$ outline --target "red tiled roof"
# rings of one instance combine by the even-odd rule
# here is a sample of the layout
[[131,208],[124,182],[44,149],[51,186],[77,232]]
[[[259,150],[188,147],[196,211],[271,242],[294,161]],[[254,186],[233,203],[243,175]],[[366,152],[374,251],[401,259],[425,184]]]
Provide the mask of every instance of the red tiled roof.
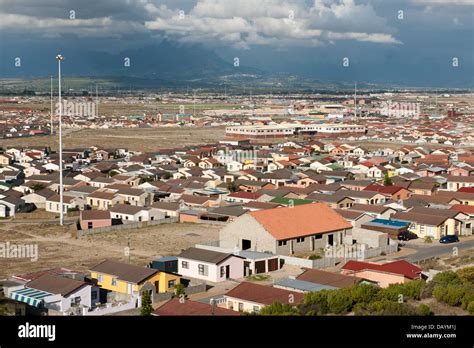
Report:
[[248,213],[257,221],[273,236],[278,240],[283,240],[311,235],[352,228],[352,225],[334,210],[329,207],[326,203],[314,203],[312,204],[306,204],[293,207],[263,210]]
[[371,191],[380,193],[384,194],[388,194],[392,195],[403,189],[403,187],[395,186],[396,185],[390,186],[385,186],[374,184],[372,184],[363,189],[366,191]]
[[160,316],[209,316],[213,315],[220,316],[239,316],[241,313],[228,309],[215,306],[213,311],[212,306],[209,304],[194,301],[190,300],[180,301],[177,297],[164,304],[158,308],[154,310],[153,314]]
[[248,192],[240,191],[238,192],[234,192],[228,195],[228,197],[236,198],[249,199],[256,199],[260,198],[263,194],[258,192]]
[[451,207],[451,210],[455,210],[463,213],[470,214],[474,214],[474,206],[458,204],[456,204]]
[[383,264],[379,264],[359,261],[349,260],[341,269],[356,271],[371,270],[384,272],[402,275],[410,279],[415,279],[419,278],[419,275],[422,270],[421,268],[404,260],[401,260]]
[[[304,295],[301,293],[293,292],[286,290],[248,282],[242,282],[224,295],[265,305],[270,305],[275,302],[279,302],[285,304],[299,304],[303,299]],[[294,300],[290,303],[290,299]]]

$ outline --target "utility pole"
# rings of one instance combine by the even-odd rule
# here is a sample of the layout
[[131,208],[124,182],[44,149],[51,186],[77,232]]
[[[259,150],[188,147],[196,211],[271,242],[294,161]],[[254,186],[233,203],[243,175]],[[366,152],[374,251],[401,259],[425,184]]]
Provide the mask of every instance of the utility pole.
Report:
[[98,117],[99,115],[99,107],[98,92],[98,87],[96,83],[96,115],[92,115]]
[[50,116],[50,133],[52,136],[54,131],[53,126],[53,76],[51,75],[51,84],[50,101],[51,105]]
[[357,83],[355,82],[354,99],[354,114],[356,120],[357,118]]
[[60,205],[60,225],[63,226],[64,224],[64,218],[63,195],[63,173],[62,150],[62,113],[61,90],[61,62],[65,58],[60,54],[56,55],[56,60],[58,60],[58,79],[59,87],[58,91],[59,99],[59,183]]

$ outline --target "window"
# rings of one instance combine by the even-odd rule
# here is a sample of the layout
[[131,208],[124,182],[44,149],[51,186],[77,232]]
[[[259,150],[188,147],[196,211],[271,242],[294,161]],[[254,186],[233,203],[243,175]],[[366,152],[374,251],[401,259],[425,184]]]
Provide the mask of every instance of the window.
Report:
[[225,268],[226,267],[222,266],[220,268],[220,277],[224,277],[225,273]]
[[103,275],[101,275],[99,274],[97,279],[98,279],[99,282],[103,282]]
[[93,222],[88,222],[87,226],[88,224],[88,229],[92,229],[93,227]]
[[260,307],[258,306],[253,306],[253,311],[255,312],[259,312],[260,311]]
[[286,246],[287,245],[287,241],[286,240],[284,241],[278,241],[278,245],[281,246]]
[[189,265],[187,261],[182,261],[182,268],[187,269],[189,268]]
[[117,279],[116,278],[112,278],[111,283],[112,286],[116,286],[117,284]]
[[168,282],[168,288],[172,288],[175,287],[176,284],[176,280],[171,280],[169,281]]
[[239,312],[243,312],[244,308],[244,304],[239,302],[238,305],[238,310]]
[[319,234],[315,236],[315,239],[322,239],[323,235],[321,234]]
[[198,271],[199,275],[202,275],[207,276],[208,274],[208,267],[207,265],[199,264],[198,267]]
[[297,238],[296,241],[298,243],[304,242],[305,238],[303,237],[299,238]]

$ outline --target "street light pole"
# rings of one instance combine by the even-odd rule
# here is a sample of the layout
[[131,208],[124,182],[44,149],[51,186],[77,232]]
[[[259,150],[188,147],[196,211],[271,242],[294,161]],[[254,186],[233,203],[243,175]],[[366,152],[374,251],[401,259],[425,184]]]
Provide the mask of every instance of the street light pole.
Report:
[[61,90],[61,62],[65,58],[60,54],[56,55],[56,60],[58,60],[58,69],[59,91],[59,137],[59,183],[60,205],[60,226],[64,225],[64,218],[63,195],[63,173],[62,150],[62,113]]
[[51,103],[50,120],[50,134],[53,135],[53,76],[51,76]]

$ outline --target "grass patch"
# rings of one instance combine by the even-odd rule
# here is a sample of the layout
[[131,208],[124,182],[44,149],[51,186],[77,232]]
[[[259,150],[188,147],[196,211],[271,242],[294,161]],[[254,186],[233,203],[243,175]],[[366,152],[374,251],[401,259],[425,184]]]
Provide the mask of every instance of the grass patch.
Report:
[[271,278],[270,277],[269,275],[262,274],[259,274],[255,275],[247,276],[246,279],[252,281],[265,281]]

